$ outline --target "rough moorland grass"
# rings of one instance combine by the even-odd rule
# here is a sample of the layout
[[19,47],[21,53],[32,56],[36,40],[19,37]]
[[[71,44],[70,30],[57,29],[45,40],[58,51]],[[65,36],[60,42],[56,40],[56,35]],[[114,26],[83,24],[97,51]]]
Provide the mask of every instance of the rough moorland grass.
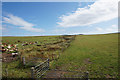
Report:
[[[39,54],[41,53],[35,50],[38,48],[39,48],[41,47],[37,47],[36,45],[31,45],[25,46],[25,47],[21,45],[24,41],[27,42],[33,42],[38,41],[38,44],[43,45],[45,43],[51,43],[55,41],[59,41],[61,39],[58,39],[58,36],[32,36],[30,37],[2,37],[2,43],[17,44],[18,44],[18,48],[19,51],[25,53],[21,56],[28,57],[30,55],[36,55],[36,53],[40,53]],[[2,75],[3,77],[7,77],[22,78],[30,78],[31,77],[30,66],[29,68],[25,68],[25,70],[23,67],[19,68],[20,63],[18,62],[20,61],[12,61],[14,62],[7,63],[3,62],[2,65],[2,73],[3,71]],[[8,77],[5,72],[6,66],[7,64],[8,73]],[[23,50],[30,49],[31,49],[32,47],[32,51],[30,52],[26,52]],[[20,42],[18,43],[18,40],[22,42]]]
[[[19,61],[13,61],[15,62],[7,63],[2,63],[2,76],[5,77],[14,78],[12,77],[17,78],[29,78],[31,74],[30,73],[30,68],[27,68],[25,69],[21,67],[22,68],[18,68],[19,66]],[[7,65],[8,77],[5,71],[6,67]]]
[[72,42],[70,47],[61,55],[59,60],[54,62],[53,61],[52,68],[59,67],[59,69],[68,70],[80,71],[82,72],[89,71],[89,77],[92,78],[104,78],[102,77],[110,78],[119,77],[117,76],[118,74],[118,34],[106,34],[102,35],[80,35],[76,36],[76,37],[75,41]]
[[[31,54],[29,53],[30,52],[25,52],[25,50],[30,49],[33,51],[31,53],[32,55],[36,55],[36,50],[37,48],[41,48],[42,47],[38,47],[35,45],[28,45],[24,47],[23,45],[22,47],[22,43],[27,42],[33,42],[38,41],[38,44],[43,45],[47,43],[51,43],[61,40],[57,38],[59,37],[57,36],[31,36],[27,37],[2,37],[2,43],[13,44],[18,44],[18,48],[19,52],[23,52],[25,54],[22,56],[26,57]],[[20,42],[18,42],[19,39]]]
[[[23,41],[27,42],[31,42],[36,41],[44,43],[45,42],[45,43],[50,42],[54,40],[57,40],[55,39],[59,36],[31,36],[27,37],[2,37],[2,43],[8,43],[9,42],[11,44],[15,44],[15,42],[17,42],[16,44],[21,44],[19,43],[18,42],[18,40],[22,42],[25,42]],[[44,40],[45,40],[46,41],[44,41]]]

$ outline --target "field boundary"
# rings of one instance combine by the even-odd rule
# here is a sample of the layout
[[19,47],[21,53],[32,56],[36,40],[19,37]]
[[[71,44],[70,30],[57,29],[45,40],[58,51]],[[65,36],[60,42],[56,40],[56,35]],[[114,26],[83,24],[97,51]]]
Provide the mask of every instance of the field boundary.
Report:
[[34,66],[36,67],[31,67],[31,78],[40,78],[44,75],[47,70],[49,70],[49,59],[46,60],[38,65]]

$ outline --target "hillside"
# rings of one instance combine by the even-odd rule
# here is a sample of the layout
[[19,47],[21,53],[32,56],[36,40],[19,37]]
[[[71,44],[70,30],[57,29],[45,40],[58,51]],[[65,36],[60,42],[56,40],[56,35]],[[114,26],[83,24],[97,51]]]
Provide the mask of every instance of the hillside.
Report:
[[107,77],[105,78],[110,78],[119,77],[117,76],[118,72],[118,40],[118,34],[105,34],[103,35],[80,35],[76,36],[75,40],[72,42],[70,47],[61,55],[59,60],[54,62],[52,66],[52,68],[58,68],[62,70],[81,71],[82,72],[89,71],[89,77],[92,78],[102,78]]

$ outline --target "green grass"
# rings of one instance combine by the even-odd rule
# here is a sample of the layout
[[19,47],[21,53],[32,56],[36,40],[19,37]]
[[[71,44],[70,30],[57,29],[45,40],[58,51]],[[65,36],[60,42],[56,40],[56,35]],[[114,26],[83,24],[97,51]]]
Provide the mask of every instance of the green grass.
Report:
[[[10,62],[3,62],[2,66],[3,64],[2,68],[3,74],[2,72],[3,77],[7,77],[10,78],[8,77],[19,78],[27,78],[31,77],[31,73],[30,70],[31,66],[33,66],[37,65],[42,62],[43,62],[44,59],[43,60],[41,59],[40,58],[44,58],[44,55],[45,57],[46,58],[53,59],[53,58],[55,59],[58,57],[54,56],[50,56],[54,54],[55,55],[59,56],[59,52],[61,51],[61,48],[64,48],[66,43],[68,43],[63,39],[60,39],[60,36],[40,36],[36,37],[32,36],[33,37],[3,37],[2,42],[2,43],[13,44],[18,44],[17,48],[18,47],[19,54],[23,54],[20,56],[22,57],[20,58],[25,57],[26,63],[27,63],[24,69],[23,66],[19,61],[18,59],[18,61]],[[34,41],[38,41],[38,44],[43,46],[37,46],[37,44],[28,45],[24,46],[22,46],[22,43],[27,42],[36,42]],[[50,46],[51,47],[53,48],[57,47],[59,49],[49,51]],[[6,67],[7,64],[8,75],[9,76],[7,76],[5,71]],[[53,45],[52,43],[61,42],[59,41],[63,40],[64,42],[56,44],[54,44]],[[32,59],[34,58],[32,57],[36,57],[40,59],[34,60],[32,60],[32,63],[31,60]],[[50,43],[52,44],[52,45],[45,45],[47,44],[45,43]],[[43,50],[42,52],[39,50]],[[2,54],[6,53],[8,52],[5,52]],[[19,40],[20,42],[17,41]],[[41,55],[42,53],[43,55]],[[61,45],[62,44],[64,45]]]
[[[50,67],[54,69],[54,68],[59,67],[59,69],[65,70],[80,71],[82,72],[89,71],[89,77],[92,78],[96,78],[109,77],[107,78],[117,77],[118,71],[118,34],[106,34],[102,35],[77,35],[75,39],[71,44],[71,46],[64,51],[60,56],[60,58],[56,61],[54,61],[50,62]],[[3,41],[1,42],[5,43],[10,42],[8,43],[13,44],[19,40],[23,42],[23,41],[32,42],[36,41],[43,42],[38,44],[52,43],[61,40],[57,38],[59,37],[57,36],[50,36],[42,37],[38,36],[40,37],[3,37]],[[30,77],[30,68],[25,68],[27,69],[22,68],[18,69],[17,67],[19,66],[19,61],[13,61],[15,62],[6,63],[2,63],[3,71],[2,69],[3,73],[2,75],[6,77],[5,68],[6,65],[8,65],[9,77],[21,77],[26,78]],[[35,50],[41,48],[34,45],[26,46],[25,47],[19,46],[23,43],[17,43],[15,44],[18,44],[19,50],[24,52],[24,55],[22,56],[35,55],[37,54],[35,53],[42,53],[40,52]],[[49,51],[44,53],[46,54],[44,55],[53,53],[57,54],[61,51]],[[27,53],[26,49],[32,49],[32,51],[28,52]],[[22,49],[24,48],[25,50]]]
[[[18,44],[18,48],[19,52],[21,52],[25,54],[21,56],[28,57],[28,55],[33,54],[31,55],[36,55],[37,52],[40,53],[39,51],[36,51],[36,49],[39,49],[43,47],[37,47],[36,45],[32,45],[22,46],[22,43],[27,42],[33,42],[38,41],[38,44],[43,45],[47,43],[53,43],[58,41],[61,40],[57,38],[60,36],[33,36],[29,37],[2,37],[2,43],[13,44]],[[29,51],[30,48],[32,51]],[[18,42],[18,40],[20,41],[22,42]]]
[[92,78],[104,78],[102,77],[110,78],[119,77],[117,76],[118,74],[118,34],[106,34],[102,35],[80,35],[76,36],[76,39],[72,42],[70,47],[61,55],[59,60],[58,61],[54,61],[51,68],[56,68],[56,66],[63,70],[82,71],[81,72],[89,71],[89,77]]
[[[21,68],[17,68],[19,67],[18,63],[19,65],[19,61],[13,61],[15,62],[7,63],[2,63],[2,76],[5,77],[14,78],[12,77],[17,78],[26,78],[30,77],[31,73],[30,75],[30,68],[25,68],[27,69]],[[5,71],[6,67],[7,65],[8,77]]]
[[[18,44],[18,49],[21,54],[21,52],[23,53],[22,56],[27,57],[30,55],[36,55],[36,53],[40,54],[42,53],[36,50],[42,48],[35,45],[32,45],[22,46],[22,44],[24,41],[27,42],[33,42],[38,41],[38,44],[43,45],[46,43],[53,43],[60,40],[60,39],[57,38],[60,36],[35,36],[35,37],[34,36],[30,37],[2,37],[2,43],[13,44]],[[6,65],[8,65],[7,67],[8,71],[8,75],[7,77],[22,78],[20,77],[25,78],[29,78],[31,76],[30,67],[28,68],[24,68],[26,69],[22,68],[24,67],[18,68],[20,63],[18,62],[20,61],[15,61],[13,62],[7,63],[3,62],[2,64],[2,68],[3,74],[2,72],[3,77],[6,77],[5,69]],[[33,51],[28,50],[27,52],[27,49],[31,49]],[[18,40],[22,41],[18,43]]]

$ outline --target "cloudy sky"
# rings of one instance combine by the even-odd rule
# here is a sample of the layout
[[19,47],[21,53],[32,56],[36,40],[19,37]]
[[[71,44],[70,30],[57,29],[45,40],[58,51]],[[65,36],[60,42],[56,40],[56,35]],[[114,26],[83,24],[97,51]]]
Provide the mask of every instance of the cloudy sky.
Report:
[[91,2],[3,2],[2,5],[2,29],[0,26],[0,30],[2,30],[2,35],[5,36],[34,36],[49,35],[53,35],[72,34],[100,34],[113,33],[118,32],[118,2],[114,0],[114,1],[105,2],[101,0],[97,0],[99,1]]

